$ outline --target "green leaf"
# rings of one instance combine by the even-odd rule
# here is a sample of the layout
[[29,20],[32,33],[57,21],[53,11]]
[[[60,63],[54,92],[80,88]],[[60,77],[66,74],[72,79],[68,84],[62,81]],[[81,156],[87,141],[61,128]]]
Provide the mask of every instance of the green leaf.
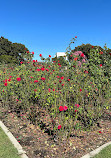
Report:
[[49,113],[52,115],[54,115],[54,113]]
[[65,117],[65,120],[68,120],[69,118],[70,117]]

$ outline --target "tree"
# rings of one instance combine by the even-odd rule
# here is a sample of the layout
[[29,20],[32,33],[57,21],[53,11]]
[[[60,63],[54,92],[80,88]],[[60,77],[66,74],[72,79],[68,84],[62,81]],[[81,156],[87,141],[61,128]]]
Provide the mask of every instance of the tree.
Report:
[[[106,49],[104,49],[99,46],[94,46],[90,44],[83,44],[81,45],[77,47],[76,46],[74,50],[71,50],[70,54],[68,54],[68,59],[70,63],[72,58],[71,55],[73,54],[77,51],[81,51],[87,58],[87,59],[89,62],[91,58],[90,53],[92,49],[94,50],[98,50],[98,53],[102,54],[99,56],[100,60],[100,65],[101,63],[104,67],[105,71],[104,70],[104,75],[110,77],[111,73],[110,64],[111,66],[111,49],[108,48],[107,50],[106,43],[104,47]],[[97,63],[99,62],[96,62],[96,59],[94,63],[94,64],[98,66],[98,65]],[[91,75],[90,68],[89,70],[89,71]]]
[[77,47],[76,46],[74,50],[72,50],[72,54],[73,53],[76,51],[82,51],[83,53],[87,58],[88,60],[90,56],[90,49],[91,51],[92,47],[93,46],[93,50],[94,49],[97,49],[95,48],[99,47],[100,51],[104,51],[104,49],[99,46],[94,46],[92,45],[90,44],[85,44],[87,45],[83,44],[81,45]]
[[[25,47],[26,46],[20,43],[13,43],[9,41],[7,41],[9,40],[1,36],[0,41],[0,53],[1,57],[0,60],[4,61],[6,63],[8,62],[9,64],[9,59],[12,60],[13,58],[13,62],[19,64],[21,61],[25,63],[29,60],[32,60],[33,54],[30,54],[29,50]],[[5,55],[7,56],[4,56]]]
[[1,55],[0,58],[0,63],[5,63],[6,64],[13,63],[17,64],[17,61],[15,57],[7,55]]

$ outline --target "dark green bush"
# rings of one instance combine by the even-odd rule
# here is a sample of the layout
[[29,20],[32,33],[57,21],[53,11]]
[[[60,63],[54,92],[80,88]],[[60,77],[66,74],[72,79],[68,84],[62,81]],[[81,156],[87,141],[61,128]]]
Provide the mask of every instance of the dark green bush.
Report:
[[32,55],[26,47],[24,47],[26,46],[20,43],[13,43],[9,41],[9,40],[1,36],[0,41],[0,58],[1,56],[0,61],[1,62],[5,61],[3,62],[8,63],[13,63],[11,62],[19,64],[21,61],[25,63],[29,60],[31,61],[33,57],[33,53]]
[[18,62],[16,58],[12,56],[8,55],[1,55],[0,57],[0,61],[1,63],[10,64],[11,63],[18,64]]

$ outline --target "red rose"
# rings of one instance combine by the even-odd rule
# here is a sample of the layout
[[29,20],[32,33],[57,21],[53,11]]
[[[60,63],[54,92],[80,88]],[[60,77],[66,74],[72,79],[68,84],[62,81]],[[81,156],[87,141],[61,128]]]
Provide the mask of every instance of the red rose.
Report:
[[89,72],[85,70],[84,73],[88,73]]
[[60,106],[59,109],[59,111],[63,111],[64,110],[63,106]]
[[61,125],[60,126],[59,124],[58,129],[61,129]]
[[41,57],[42,55],[43,54],[38,55]]
[[21,78],[17,78],[17,81],[21,81]]
[[44,69],[46,68],[41,68],[42,71],[46,70]]
[[75,60],[76,62],[78,58],[77,57],[73,59]]
[[8,79],[9,83],[11,80],[12,79]]
[[102,65],[103,64],[100,64],[100,68]]
[[102,50],[100,53],[99,51],[99,54],[103,54]]
[[40,71],[40,69],[37,69],[37,71]]
[[38,82],[38,80],[35,80],[34,83]]
[[74,37],[77,38],[77,36]]
[[79,105],[80,104],[75,104],[75,107],[76,105],[78,109]]
[[84,57],[84,54],[82,52],[81,57]]
[[51,57],[51,55],[48,56]]
[[64,77],[61,77],[61,79],[64,79]]
[[7,83],[4,83],[5,86],[7,86]]
[[40,79],[45,80],[47,79],[43,77]]

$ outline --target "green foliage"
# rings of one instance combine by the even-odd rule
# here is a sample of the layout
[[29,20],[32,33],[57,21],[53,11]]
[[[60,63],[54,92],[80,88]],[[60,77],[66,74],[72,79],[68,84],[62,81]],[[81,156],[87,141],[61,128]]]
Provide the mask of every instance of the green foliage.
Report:
[[93,46],[94,45],[89,44],[85,44],[87,45],[83,44],[81,45],[77,47],[76,46],[74,50],[72,50],[72,54],[73,53],[76,51],[82,51],[83,53],[87,58],[88,60],[90,56],[90,51],[92,48],[92,45],[94,50],[96,50],[97,47],[99,47],[100,52],[101,51],[104,51],[104,49],[99,46]]
[[91,45],[92,44],[85,44],[87,45],[83,44],[77,47],[74,47],[76,48],[70,51],[72,52],[68,55],[68,59],[70,62],[71,59],[70,54],[71,56],[74,52],[78,51],[82,51],[82,53],[88,58],[86,59],[90,59],[90,52],[92,48],[92,46],[93,46],[94,51],[95,50],[98,48],[100,49],[98,50],[103,52],[103,58],[101,55],[100,58],[102,61],[101,65],[103,62],[104,64],[104,59],[108,57],[108,59],[110,55],[109,54],[111,51],[111,49],[106,50],[106,51],[102,48],[100,46],[96,46]]
[[[55,61],[56,63],[61,65],[62,67],[67,65],[67,62],[64,56],[61,56],[57,57],[57,56],[54,58],[52,58],[52,61]],[[59,62],[58,63],[58,61],[59,61]]]
[[[108,48],[107,50],[106,43],[104,47],[106,49],[104,49],[99,46],[93,46],[94,45],[88,44],[83,44],[81,45],[77,47],[76,46],[74,50],[71,50],[70,45],[69,47],[70,51],[69,52],[71,53],[67,54],[69,53],[66,53],[68,57],[68,59],[70,63],[72,62],[72,58],[71,55],[77,51],[81,51],[87,58],[87,60],[91,62],[91,59],[92,61],[95,66],[99,66],[99,64],[102,64],[104,67],[104,75],[108,77],[108,79],[111,75],[111,67],[110,69],[111,61],[111,49]],[[100,54],[99,57],[99,61],[98,63],[95,59],[94,61],[92,56],[95,54],[91,55],[91,53],[93,49],[93,53],[95,49],[96,53],[97,51],[99,55],[100,52],[103,52],[103,54]],[[90,70],[89,65],[88,66],[90,75],[91,75],[93,76]],[[92,49],[92,46],[94,47]]]
[[102,51],[103,53],[104,54],[100,54],[101,51],[99,46],[98,48],[97,46],[96,50],[92,48],[90,51],[88,59],[89,63],[88,68],[88,72],[89,72],[91,76],[95,76],[95,73],[92,74],[91,66],[93,63],[93,66],[98,67],[100,67],[100,64],[102,64],[102,68],[104,69],[104,76],[107,76],[109,78],[111,75],[111,67],[110,69],[111,61],[111,55],[107,52],[109,52],[109,50],[107,51],[106,49]]
[[8,55],[1,55],[0,58],[0,62],[3,63],[7,64],[12,63],[17,64],[18,62],[16,58],[12,56]]
[[[8,63],[13,62],[19,64],[21,61],[25,63],[28,61],[26,60],[32,60],[33,54],[30,54],[30,53],[27,55],[26,51],[30,51],[25,47],[25,45],[18,43],[13,43],[9,41],[7,41],[9,40],[1,36],[0,41],[0,54],[2,57],[1,60],[7,63],[8,61]],[[4,55],[5,55],[7,56],[2,56]],[[12,61],[9,61],[10,60]]]
[[[42,72],[32,71],[32,67],[31,64],[27,66],[23,65],[19,67],[16,67],[14,71],[8,69],[5,73],[1,71],[2,79],[6,80],[5,79],[9,71],[13,77],[11,81],[6,86],[1,82],[1,86],[4,91],[1,96],[4,103],[7,103],[9,96],[11,96],[13,91],[13,96],[18,97],[18,100],[22,102],[15,104],[16,107],[23,107],[24,111],[29,108],[32,102],[33,106],[35,103],[39,105],[44,108],[45,107],[51,118],[55,119],[57,115],[60,116],[58,122],[62,127],[63,130],[65,128],[66,132],[70,135],[75,121],[79,121],[79,123],[83,125],[84,128],[89,128],[95,124],[98,120],[104,113],[104,108],[109,107],[109,103],[111,98],[111,85],[107,76],[104,76],[104,69],[110,74],[111,71],[106,69],[111,65],[110,58],[110,54],[108,57],[106,53],[107,49],[104,50],[103,54],[98,53],[102,50],[96,49],[91,48],[89,55],[88,61],[82,64],[81,69],[77,65],[77,60],[73,60],[72,64],[77,66],[74,68],[70,69],[72,65],[68,65],[67,71],[63,75],[65,79],[61,78],[62,82],[59,82],[59,79],[56,77],[59,73],[56,67],[58,63],[65,64],[64,57],[54,58],[51,60],[56,61],[54,66],[54,64],[51,65],[51,69],[53,69],[53,65],[56,70],[53,74],[49,68],[49,72]],[[64,112],[64,111],[60,112],[58,107],[62,105],[63,107],[64,105],[68,106],[68,110]],[[34,83],[30,76],[34,76],[34,80],[38,78],[38,82]],[[32,111],[31,116],[33,122],[36,116]],[[18,75],[18,71],[21,82],[17,81],[16,76]],[[79,56],[78,59],[80,62],[83,57]],[[46,80],[44,81],[41,80],[41,77],[45,77]],[[57,123],[54,128],[55,132],[57,128]],[[80,105],[79,107],[75,106],[76,103]],[[77,123],[75,128],[78,128],[79,126]],[[88,73],[85,73],[84,70],[88,70]],[[102,68],[99,64],[103,64]],[[67,131],[70,129],[69,134]],[[102,63],[102,58],[103,60],[104,63]],[[44,57],[40,59],[45,59]],[[49,91],[48,87],[50,89],[50,93]],[[61,72],[59,76],[61,76]],[[70,79],[70,81],[67,80]],[[49,75],[50,72],[50,77]],[[78,112],[77,110],[78,107]]]

